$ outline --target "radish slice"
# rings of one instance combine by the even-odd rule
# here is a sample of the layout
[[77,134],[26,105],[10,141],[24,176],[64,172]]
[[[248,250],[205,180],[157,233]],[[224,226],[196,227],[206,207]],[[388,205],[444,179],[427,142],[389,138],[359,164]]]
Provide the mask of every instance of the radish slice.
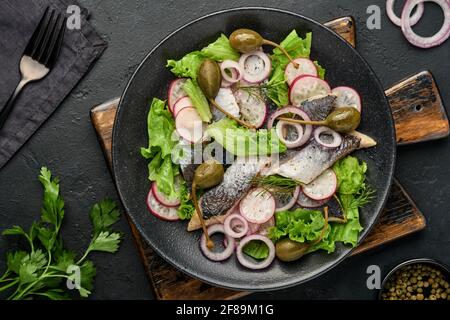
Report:
[[202,234],[200,241],[201,250],[205,256],[209,259],[213,261],[222,261],[230,257],[234,251],[235,245],[235,239],[226,234],[224,228],[223,224],[215,224],[210,226],[207,230],[209,236],[210,236],[216,233],[221,233],[225,235],[226,243],[225,249],[221,252],[214,252],[208,248],[206,242],[206,238],[204,234]]
[[[255,269],[253,270],[262,269],[268,267],[273,261],[275,257],[275,247],[272,241],[268,238],[264,236],[260,235],[251,235],[242,239],[238,246],[236,254],[239,262],[244,266],[250,269]],[[243,251],[244,246],[250,242],[255,240],[264,242],[268,246],[269,250],[269,254],[267,258],[260,262],[253,262],[249,256],[248,259]]]
[[[220,88],[217,95],[215,99],[216,103],[220,106],[226,111],[235,117],[238,118],[240,117],[240,111],[239,106],[234,95],[233,94],[232,90],[229,88]],[[223,115],[220,111],[221,117],[225,117],[224,113]]]
[[[309,116],[302,110],[296,107],[289,106],[278,110],[271,115],[268,121],[267,127],[269,130],[272,128],[275,121],[279,116],[290,113],[295,115],[295,118],[299,118],[307,121],[311,121],[310,120]],[[310,125],[303,126],[303,134],[302,139],[294,143],[290,143],[290,148],[294,148],[299,147],[305,144],[309,139],[311,135],[312,131],[312,126]]]
[[231,60],[224,60],[220,65],[221,73],[224,80],[230,83],[235,83],[241,80],[243,72],[242,68],[238,62]]
[[248,221],[252,223],[261,224],[267,221],[274,215],[275,209],[275,200],[273,196],[269,192],[262,188],[253,189],[241,200],[239,209],[242,216],[244,216]]
[[[403,33],[405,37],[409,42],[415,46],[422,48],[428,48],[440,45],[450,37],[450,0],[407,0],[403,8],[401,18],[401,28]],[[440,6],[444,14],[444,21],[442,26],[439,31],[430,37],[422,37],[416,34],[412,29],[411,19],[410,17],[413,10],[415,6],[423,2],[434,2]]]
[[285,77],[289,86],[291,83],[299,76],[303,75],[307,75],[318,76],[318,73],[317,68],[314,63],[310,60],[306,58],[298,58],[293,60],[300,66],[296,69],[292,62],[291,62],[286,66],[285,73]]
[[292,195],[290,194],[286,194],[286,197],[280,197],[274,196],[276,205],[276,209],[275,212],[278,212],[287,210],[291,209],[294,205],[295,204],[300,192],[300,186],[297,186],[294,190]]
[[344,86],[339,86],[341,87],[337,87],[332,90],[332,94],[336,96],[337,97],[335,101],[335,107],[338,108],[346,106],[351,106],[355,108],[361,113],[361,99],[357,91],[354,89],[350,87]]
[[327,82],[319,78],[314,76],[304,75],[296,78],[292,83],[289,89],[289,97],[292,105],[299,107],[301,103],[312,97],[317,96],[322,96],[327,95],[331,93],[331,89]]
[[250,83],[258,83],[268,78],[270,74],[271,70],[271,61],[269,57],[263,51],[257,50],[252,52],[241,55],[239,60],[239,64],[244,72],[243,77],[244,80]]
[[[340,134],[329,128],[325,126],[321,126],[321,127],[316,128],[314,132],[314,137],[317,142],[323,146],[329,148],[336,148],[340,146],[342,142],[342,138]],[[327,135],[327,138],[323,137]]]
[[191,107],[187,107],[180,111],[177,115],[175,119],[175,124],[177,132],[181,137],[191,143],[197,143],[202,139],[203,135],[203,123],[196,109]]
[[[395,14],[394,9],[394,4],[395,0],[387,0],[386,5],[386,11],[389,18],[394,24],[400,27],[401,27],[401,19]],[[410,22],[411,26],[415,25],[419,21],[423,14],[424,10],[424,6],[422,2],[417,5],[417,9],[415,13],[410,17]]]
[[260,225],[256,223],[252,223],[248,222],[249,228],[247,234],[247,235],[251,235],[257,233],[259,231],[260,227]]
[[185,108],[190,107],[194,107],[192,102],[190,98],[187,96],[179,98],[173,107],[173,113],[175,117],[178,113],[180,111]]
[[243,120],[244,120],[258,128],[262,127],[266,119],[268,113],[268,109],[266,104],[262,95],[255,94],[251,94],[248,90],[238,90],[235,94],[236,100],[240,108]]
[[151,188],[147,196],[146,203],[147,201],[147,206],[150,212],[155,216],[162,220],[169,221],[174,221],[179,220],[178,213],[178,209],[174,207],[168,207],[161,204],[155,197],[153,192],[153,188]]
[[337,179],[336,175],[332,169],[328,169],[322,173],[322,174],[309,184],[303,186],[302,190],[305,195],[314,200],[321,200],[329,198],[336,192],[337,186]]
[[175,80],[174,80],[170,83],[168,91],[168,106],[170,111],[173,112],[173,107],[177,100],[181,97],[186,96],[186,94],[184,90],[183,91],[183,87],[187,79],[185,78],[180,78]]
[[314,200],[305,195],[301,190],[297,199],[297,203],[300,207],[307,208],[315,208],[320,207],[327,203],[330,199],[331,198],[327,198],[322,200]]
[[248,223],[246,219],[242,216],[239,214],[232,214],[227,217],[224,222],[224,230],[226,234],[234,238],[240,238],[246,235],[249,229]]
[[[180,203],[180,199],[177,198],[173,199],[168,198],[165,194],[158,190],[157,184],[153,182],[152,187],[152,191],[157,201],[163,205],[167,207],[177,207]],[[179,179],[177,179],[176,178],[174,188],[175,186],[175,190],[179,190],[180,185],[179,184]]]

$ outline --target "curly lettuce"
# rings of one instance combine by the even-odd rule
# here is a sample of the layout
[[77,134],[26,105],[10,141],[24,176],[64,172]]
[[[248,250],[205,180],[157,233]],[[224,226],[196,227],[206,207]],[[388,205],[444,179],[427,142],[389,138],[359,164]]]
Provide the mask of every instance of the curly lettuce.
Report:
[[156,182],[158,189],[170,198],[177,197],[179,193],[175,191],[174,183],[175,176],[179,174],[179,165],[172,163],[171,154],[176,144],[176,139],[172,139],[172,134],[175,129],[175,124],[173,118],[164,101],[154,98],[151,104],[147,119],[147,125],[149,144],[147,148],[142,147],[140,151],[142,156],[149,160],[148,168],[149,174],[149,180]]
[[206,133],[213,138],[229,152],[237,156],[247,156],[268,155],[276,153],[281,153],[286,151],[286,147],[279,139],[275,129],[270,130],[262,129],[254,131],[241,127],[235,121],[228,118],[224,118],[207,127]]

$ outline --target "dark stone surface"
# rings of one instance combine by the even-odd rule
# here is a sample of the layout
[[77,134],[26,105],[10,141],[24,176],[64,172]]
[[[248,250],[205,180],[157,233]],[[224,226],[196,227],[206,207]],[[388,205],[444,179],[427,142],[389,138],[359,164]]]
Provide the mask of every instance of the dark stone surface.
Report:
[[[85,0],[81,1],[91,12],[93,24],[105,39],[109,40],[109,47],[96,65],[54,114],[0,173],[0,229],[16,224],[27,226],[39,215],[42,193],[37,177],[40,165],[48,165],[62,180],[62,192],[67,204],[67,216],[63,230],[63,235],[68,246],[80,252],[90,240],[89,207],[105,196],[116,198],[116,193],[89,119],[89,109],[94,105],[120,94],[133,70],[149,50],[167,34],[190,20],[216,10],[246,5],[265,5],[294,11],[323,22],[344,15],[354,15],[357,26],[357,48],[373,67],[385,87],[420,70],[427,69],[432,72],[440,88],[444,103],[450,106],[450,91],[446,90],[450,85],[450,40],[437,48],[422,50],[411,46],[404,39],[399,29],[389,22],[384,12],[385,1],[272,1],[171,1],[149,1],[101,0],[94,3]],[[366,288],[366,267],[373,264],[379,265],[384,273],[397,262],[414,257],[433,257],[450,265],[448,226],[450,222],[447,201],[450,190],[450,168],[447,164],[450,160],[450,141],[444,140],[399,148],[396,175],[427,217],[428,226],[424,231],[386,246],[347,260],[327,274],[304,285],[281,291],[254,294],[250,298],[337,299],[365,299],[374,297],[375,293]],[[118,226],[125,234],[125,240],[117,255],[100,254],[93,257],[99,270],[92,299],[146,299],[153,297],[126,223],[123,218]],[[416,29],[424,35],[429,35],[439,28],[443,16],[437,6],[427,3],[424,17]],[[377,3],[382,9],[381,30],[368,30],[365,23],[367,16],[366,7]],[[15,242],[1,237],[0,242],[0,269],[4,268],[4,251],[15,246]]]

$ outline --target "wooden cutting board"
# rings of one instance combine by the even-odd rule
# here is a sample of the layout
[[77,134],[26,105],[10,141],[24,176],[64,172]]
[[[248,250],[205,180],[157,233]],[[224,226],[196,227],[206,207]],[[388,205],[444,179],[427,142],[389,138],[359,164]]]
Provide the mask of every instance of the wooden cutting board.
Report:
[[[386,92],[393,113],[397,135],[397,141],[399,145],[409,144],[441,138],[449,135],[449,123],[437,87],[431,74],[427,71],[423,71],[392,86]],[[246,292],[241,292],[215,287],[188,276],[174,268],[157,255],[153,251],[141,236],[127,215],[126,215],[145,269],[148,275],[157,299],[234,299],[250,294]],[[380,218],[368,236],[351,254],[354,255],[374,248],[423,229],[426,224],[426,219],[396,179],[394,182],[386,206]],[[109,166],[111,166],[111,146],[112,130],[119,99],[115,98],[91,109],[91,118]],[[343,17],[324,24],[334,31],[355,47],[355,33],[353,17]]]

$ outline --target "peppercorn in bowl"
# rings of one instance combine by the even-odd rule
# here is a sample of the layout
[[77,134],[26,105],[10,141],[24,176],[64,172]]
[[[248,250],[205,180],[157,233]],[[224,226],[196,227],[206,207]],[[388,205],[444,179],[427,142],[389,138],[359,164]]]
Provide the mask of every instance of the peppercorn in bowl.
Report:
[[449,285],[450,273],[449,268],[443,264],[432,259],[423,258],[406,261],[398,265],[390,271],[384,279],[382,283],[378,298],[381,300],[450,300],[450,283]]

